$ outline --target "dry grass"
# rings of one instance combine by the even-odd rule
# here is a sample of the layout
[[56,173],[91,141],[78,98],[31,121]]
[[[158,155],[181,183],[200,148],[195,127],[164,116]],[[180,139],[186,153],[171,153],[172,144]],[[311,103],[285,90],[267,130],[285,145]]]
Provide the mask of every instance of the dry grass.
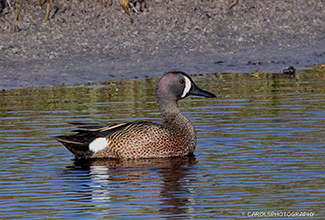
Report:
[[18,32],[18,26],[19,16],[21,11],[23,0],[20,0],[19,5],[17,9],[16,16],[15,17],[15,21],[14,32]]
[[[134,21],[133,20],[130,11],[130,4],[129,0],[120,0],[120,5],[121,7],[126,13],[130,18],[130,21],[132,25]],[[15,17],[14,33],[19,32],[18,29],[19,18],[24,0],[20,0],[17,9]],[[49,18],[51,10],[51,0],[47,0],[47,4],[46,11],[45,20],[49,20]],[[143,0],[138,0],[140,7],[139,11],[142,12],[142,3],[145,1]],[[106,5],[105,0],[101,0],[101,4],[105,9]],[[7,0],[7,3],[11,10],[13,10],[11,4],[9,0]],[[39,6],[41,6],[43,5],[43,1],[41,0],[39,0]],[[133,7],[133,9],[137,14],[137,12]]]

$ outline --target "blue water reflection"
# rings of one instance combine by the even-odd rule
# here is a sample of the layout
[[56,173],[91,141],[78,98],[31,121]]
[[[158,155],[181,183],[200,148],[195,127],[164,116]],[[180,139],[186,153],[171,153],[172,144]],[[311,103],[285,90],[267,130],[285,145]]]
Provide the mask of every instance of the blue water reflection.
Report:
[[157,79],[152,79],[103,83],[99,85],[60,86],[48,88],[27,88],[2,92],[0,99],[0,148],[1,184],[0,219],[77,218],[108,218],[141,219],[145,218],[182,219],[196,218],[201,219],[215,218],[226,219],[259,217],[263,212],[270,212],[274,215],[268,219],[284,218],[282,213],[315,213],[313,219],[322,219],[325,215],[323,204],[325,193],[324,186],[325,138],[325,73],[322,69],[311,72],[300,71],[294,79],[288,79],[279,74],[218,74],[193,76],[194,80],[203,88],[219,94],[217,99],[203,99],[195,97],[180,101],[180,109],[191,119],[197,131],[198,141],[195,156],[181,158],[129,160],[124,161],[112,160],[75,160],[72,154],[51,137],[68,132],[74,127],[66,122],[111,122],[129,119],[160,120],[153,95]]

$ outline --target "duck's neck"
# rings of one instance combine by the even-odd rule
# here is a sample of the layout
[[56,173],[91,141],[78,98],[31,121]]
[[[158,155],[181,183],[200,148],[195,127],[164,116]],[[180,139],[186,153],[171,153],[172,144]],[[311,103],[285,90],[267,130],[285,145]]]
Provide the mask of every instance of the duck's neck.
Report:
[[162,120],[163,125],[169,128],[184,134],[191,133],[195,133],[194,129],[189,119],[182,114],[179,109],[178,105],[176,101],[174,102],[167,101],[161,100],[163,101],[158,102],[158,107],[161,112],[161,114],[163,121]]
[[181,146],[185,151],[189,153],[193,153],[196,145],[196,133],[194,128],[189,119],[183,115],[180,111],[178,107],[177,101],[173,102],[166,100],[162,99],[158,99],[158,106],[161,112],[162,120],[162,125],[170,131],[173,135],[177,136],[178,141],[179,140],[183,140],[181,142]]

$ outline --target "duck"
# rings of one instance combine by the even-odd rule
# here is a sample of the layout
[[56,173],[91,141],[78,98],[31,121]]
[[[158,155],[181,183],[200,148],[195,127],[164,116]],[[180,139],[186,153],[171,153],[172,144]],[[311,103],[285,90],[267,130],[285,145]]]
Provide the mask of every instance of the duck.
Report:
[[158,123],[147,121],[137,121],[118,123],[103,124],[73,123],[77,128],[71,132],[77,132],[74,134],[53,137],[58,141],[62,143],[68,150],[74,154],[77,159],[107,158],[116,159],[160,158],[179,157],[193,155],[196,147],[196,133],[192,124],[188,118],[181,113],[178,105],[178,101],[187,97],[190,95],[201,96],[214,99],[217,95],[199,88],[194,82],[190,76],[183,72],[179,71],[173,71],[165,74],[161,77],[157,84],[155,95],[158,107],[161,114],[162,122]]

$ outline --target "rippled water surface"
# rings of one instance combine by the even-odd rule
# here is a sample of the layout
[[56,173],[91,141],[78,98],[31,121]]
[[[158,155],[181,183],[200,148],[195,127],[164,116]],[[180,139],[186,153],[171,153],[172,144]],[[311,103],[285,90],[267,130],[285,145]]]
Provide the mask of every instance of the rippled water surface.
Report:
[[194,218],[203,219],[212,218],[229,219],[263,215],[273,215],[273,218],[295,213],[315,213],[313,219],[325,217],[325,170],[325,73],[324,68],[320,67],[311,71],[299,71],[295,79],[290,79],[278,74],[217,74],[193,76],[194,81],[202,88],[218,94],[218,99],[207,99],[199,97],[192,97],[180,101],[180,109],[193,123],[197,131],[198,143],[194,157],[127,161],[105,160],[79,161],[74,159],[72,154],[51,137],[68,133],[73,127],[66,122],[111,122],[125,120],[142,119],[152,121],[160,121],[153,94],[157,79],[152,79],[112,82],[93,85],[63,86],[39,88],[29,88],[0,92],[0,164],[1,168],[0,179],[1,190],[0,199],[0,219],[13,218],[90,218],[142,218],[183,219]]

